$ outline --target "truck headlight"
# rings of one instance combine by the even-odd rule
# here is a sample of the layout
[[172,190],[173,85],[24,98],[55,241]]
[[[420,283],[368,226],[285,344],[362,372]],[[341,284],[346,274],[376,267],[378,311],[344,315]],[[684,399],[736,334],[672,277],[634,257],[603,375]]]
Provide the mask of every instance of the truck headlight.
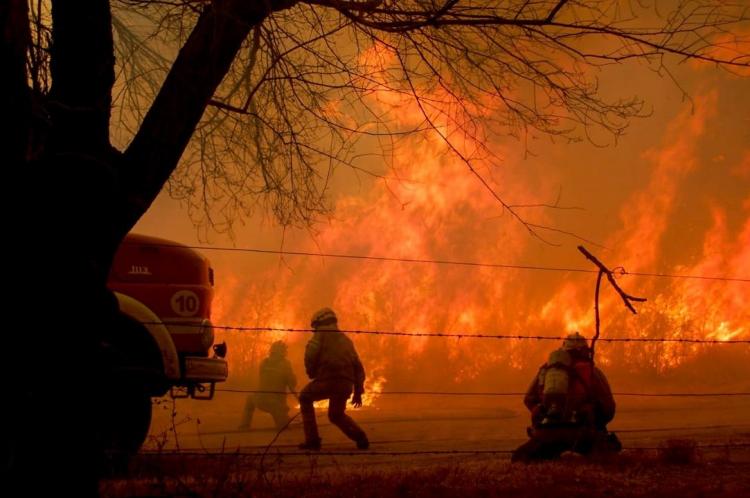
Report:
[[210,320],[204,319],[201,323],[201,344],[203,349],[207,350],[211,347],[214,342],[215,336],[214,332],[214,328]]

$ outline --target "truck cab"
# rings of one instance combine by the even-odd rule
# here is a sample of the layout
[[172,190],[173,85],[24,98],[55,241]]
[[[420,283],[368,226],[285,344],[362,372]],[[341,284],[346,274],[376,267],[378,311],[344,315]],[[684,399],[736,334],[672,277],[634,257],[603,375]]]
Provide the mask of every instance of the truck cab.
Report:
[[160,396],[170,393],[172,397],[191,397],[197,399],[212,399],[216,382],[224,382],[228,375],[225,344],[214,346],[214,330],[211,321],[211,306],[214,293],[214,273],[207,258],[190,248],[172,241],[138,234],[128,234],[120,246],[112,263],[107,285],[118,301],[122,320],[106,338],[111,344],[113,369],[115,373],[109,409],[111,413],[123,413],[119,420],[113,421],[111,450],[117,454],[134,454],[147,436],[151,418],[151,397]]

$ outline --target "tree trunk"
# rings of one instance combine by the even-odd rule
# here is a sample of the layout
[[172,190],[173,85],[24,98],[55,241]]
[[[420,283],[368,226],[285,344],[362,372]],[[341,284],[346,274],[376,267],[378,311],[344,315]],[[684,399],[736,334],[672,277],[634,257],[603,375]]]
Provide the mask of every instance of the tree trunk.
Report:
[[[11,68],[9,80],[14,87],[8,92],[19,127],[11,127],[15,164],[11,163],[13,184],[24,199],[5,209],[17,223],[10,229],[19,242],[10,248],[11,284],[17,286],[9,301],[12,342],[9,378],[13,386],[10,434],[10,464],[19,495],[38,496],[52,495],[97,496],[100,448],[97,427],[104,420],[97,414],[102,394],[107,388],[107,365],[102,363],[102,330],[112,326],[118,311],[115,298],[106,288],[107,274],[119,243],[155,199],[179,161],[209,101],[226,74],[249,32],[274,10],[290,7],[297,1],[215,0],[204,10],[125,155],[113,149],[108,140],[114,65],[110,10],[108,0],[52,0],[53,38],[51,52],[52,89],[49,96],[33,96],[39,101],[33,110],[23,62],[28,41],[28,14],[26,0],[13,0],[0,4],[3,37],[2,68]],[[43,145],[29,154],[30,138]]]
[[114,54],[110,7],[108,0],[52,0],[53,37],[51,51],[51,66],[52,86],[48,101],[48,107],[53,119],[54,131],[52,143],[53,153],[107,154],[109,147],[109,124],[112,101],[111,92],[114,82]]
[[10,170],[15,172],[26,156],[29,143],[29,131],[31,116],[31,102],[27,82],[27,76],[25,68],[26,54],[30,39],[27,0],[10,0],[0,3],[0,28],[2,32],[2,44],[0,48],[0,65],[4,73],[0,79],[0,96],[2,100],[4,132],[1,144],[4,156],[10,158]]
[[98,401],[106,385],[99,338],[117,312],[117,304],[105,285],[111,259],[119,241],[113,228],[120,203],[114,166],[119,156],[109,145],[109,121],[114,70],[110,12],[108,0],[58,0],[52,2],[52,32],[51,65],[53,88],[48,96],[34,95],[34,109],[27,109],[28,131],[38,148],[26,151],[14,184],[21,196],[10,213],[20,222],[12,234],[17,242],[11,257],[14,290],[10,304],[12,319],[11,335],[17,336],[13,349],[11,382],[16,387],[14,409],[16,422],[9,437],[15,444],[12,488],[21,496],[97,496],[102,447],[98,439]]

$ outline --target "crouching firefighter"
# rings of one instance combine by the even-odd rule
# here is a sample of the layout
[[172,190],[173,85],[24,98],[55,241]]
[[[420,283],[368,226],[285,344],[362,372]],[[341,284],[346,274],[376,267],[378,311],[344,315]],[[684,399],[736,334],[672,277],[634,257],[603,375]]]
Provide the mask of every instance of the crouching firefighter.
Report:
[[249,430],[256,408],[272,415],[277,430],[283,430],[289,422],[288,408],[286,390],[294,394],[296,390],[296,378],[287,356],[287,345],[282,341],[276,341],[271,345],[268,357],[261,362],[259,372],[260,379],[258,392],[251,394],[247,397],[241,423],[237,430]]
[[607,425],[615,416],[615,402],[605,374],[595,366],[586,338],[576,332],[565,339],[561,348],[549,354],[548,361],[542,366],[526,392],[524,403],[531,413],[532,425],[527,429],[530,439],[513,452],[512,461],[532,461],[558,458],[564,451],[573,451],[584,455],[617,452],[621,450],[621,445],[615,434],[607,431]]

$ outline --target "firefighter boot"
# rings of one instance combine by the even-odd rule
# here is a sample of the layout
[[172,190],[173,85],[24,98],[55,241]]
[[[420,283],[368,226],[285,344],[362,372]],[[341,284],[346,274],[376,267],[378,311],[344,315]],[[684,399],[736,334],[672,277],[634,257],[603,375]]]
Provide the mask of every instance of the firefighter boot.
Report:
[[298,445],[299,450],[314,451],[319,451],[321,448],[321,441],[320,437],[315,439],[307,441]]
[[370,445],[369,441],[366,436],[362,438],[361,438],[356,441],[356,445],[359,450],[368,450]]

